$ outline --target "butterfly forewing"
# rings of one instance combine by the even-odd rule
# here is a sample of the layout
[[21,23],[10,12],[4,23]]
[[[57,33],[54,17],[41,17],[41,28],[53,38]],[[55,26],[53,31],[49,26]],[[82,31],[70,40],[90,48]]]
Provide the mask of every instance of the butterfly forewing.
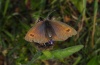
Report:
[[53,28],[56,35],[54,35],[52,39],[56,41],[61,41],[65,40],[73,35],[76,35],[77,33],[75,29],[74,29],[70,26],[64,23],[57,21],[53,20],[55,21],[51,21],[51,24]]
[[30,42],[45,43],[49,41],[48,40],[45,36],[44,23],[45,22],[41,21],[39,22],[33,27],[29,30],[25,37],[25,41],[26,40]]

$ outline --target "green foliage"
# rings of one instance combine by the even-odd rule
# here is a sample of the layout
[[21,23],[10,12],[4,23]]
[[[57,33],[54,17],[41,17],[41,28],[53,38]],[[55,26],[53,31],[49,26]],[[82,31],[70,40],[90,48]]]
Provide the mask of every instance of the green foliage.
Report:
[[86,7],[86,0],[71,0],[71,1],[79,11],[81,14],[83,11]]
[[63,49],[56,50],[49,52],[51,51],[43,51],[43,55],[38,58],[43,60],[44,58],[45,60],[48,59],[62,59],[69,56],[83,48],[83,45],[78,45],[76,46],[75,46]]
[[[98,58],[97,56],[94,56],[88,63],[87,65],[99,65]],[[100,59],[99,58],[99,60],[100,60]]]

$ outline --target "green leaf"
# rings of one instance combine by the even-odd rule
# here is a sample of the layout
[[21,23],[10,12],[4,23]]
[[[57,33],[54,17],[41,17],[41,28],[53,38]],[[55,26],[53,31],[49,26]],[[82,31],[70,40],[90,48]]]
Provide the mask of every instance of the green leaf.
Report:
[[[62,59],[69,56],[83,48],[83,45],[76,45],[78,46],[73,46],[68,48],[62,49],[57,50],[49,52],[48,50],[49,53],[47,53],[47,50],[46,53],[39,57],[39,59],[43,59],[41,60],[45,59],[43,60],[50,59],[54,59],[52,58],[58,59]],[[48,55],[45,54],[48,54],[49,54],[49,58]]]
[[71,0],[71,1],[79,11],[81,14],[83,11],[86,7],[86,0]]
[[6,15],[7,11],[10,1],[11,0],[6,0],[5,3],[6,1],[5,5],[3,15],[4,17]]
[[79,46],[74,46],[67,48],[59,50],[56,50],[52,52],[55,58],[60,58],[58,59],[63,58],[64,58],[69,56],[78,51],[82,48],[83,48],[83,45],[77,45]]
[[43,54],[47,57],[49,58],[53,56],[52,55],[50,51],[43,51]]
[[77,65],[80,61],[82,58],[82,56],[79,56],[76,60],[73,65]]
[[95,56],[91,59],[90,60],[87,64],[88,65],[99,65],[97,58],[97,56]]

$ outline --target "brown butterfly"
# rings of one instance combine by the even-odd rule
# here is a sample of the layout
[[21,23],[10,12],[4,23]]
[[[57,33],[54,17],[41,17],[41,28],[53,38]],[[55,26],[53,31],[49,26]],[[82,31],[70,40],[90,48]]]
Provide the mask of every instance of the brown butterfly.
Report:
[[75,29],[68,25],[62,22],[54,20],[43,20],[45,21],[41,21],[39,22],[29,30],[25,37],[25,41],[26,40],[30,42],[35,42],[41,44],[46,43],[52,40],[55,41],[63,41],[67,39],[73,35],[76,35],[77,33]]

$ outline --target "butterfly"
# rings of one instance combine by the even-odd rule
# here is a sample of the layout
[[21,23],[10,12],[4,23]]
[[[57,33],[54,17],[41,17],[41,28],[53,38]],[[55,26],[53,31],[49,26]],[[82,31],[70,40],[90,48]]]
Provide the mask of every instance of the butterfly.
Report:
[[25,40],[31,42],[35,42],[41,44],[46,43],[53,40],[54,41],[63,41],[67,39],[72,36],[77,34],[77,31],[75,29],[68,25],[62,22],[55,20],[49,20],[45,19],[47,20],[40,21],[33,26],[27,33],[25,37]]

